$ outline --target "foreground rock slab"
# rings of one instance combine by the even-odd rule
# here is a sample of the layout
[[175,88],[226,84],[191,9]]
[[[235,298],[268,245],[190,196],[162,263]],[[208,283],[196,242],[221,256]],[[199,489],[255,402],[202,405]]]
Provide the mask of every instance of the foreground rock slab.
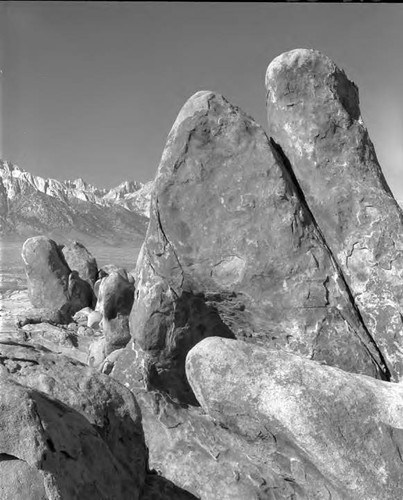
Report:
[[361,117],[357,87],[328,57],[315,50],[297,49],[278,56],[268,67],[266,77],[268,121],[270,134],[286,156],[311,210],[330,248],[342,269],[366,324],[385,358],[394,379],[398,381],[403,375],[403,331],[402,324],[403,302],[403,213],[390,191],[378,162],[374,148]]
[[86,364],[91,344],[94,342],[94,337],[100,337],[101,333],[90,328],[81,328],[76,323],[68,325],[60,324],[60,319],[57,312],[44,309],[32,308],[27,290],[5,292],[0,295],[0,341],[14,341],[40,345],[56,353],[65,355]]
[[[37,487],[43,487],[49,499],[68,499],[77,498],[100,499],[123,498],[132,499],[139,498],[145,480],[147,460],[139,408],[131,393],[108,377],[97,374],[87,367],[75,361],[52,353],[42,348],[11,343],[0,343],[0,402],[2,421],[0,436],[0,453],[7,458],[0,462],[0,472],[4,465],[9,473],[7,461],[22,460],[33,470],[29,477],[34,477]],[[7,478],[11,485],[16,479],[17,475]],[[19,468],[14,474],[21,473]]]
[[0,494],[2,499],[25,500],[71,500],[79,498],[99,500],[124,499],[131,500],[168,500],[174,498],[190,500],[196,498],[163,477],[151,472],[148,467],[148,455],[144,441],[140,409],[132,393],[111,378],[95,372],[87,366],[66,357],[54,354],[44,348],[8,341],[0,341],[0,411],[3,419],[0,428]]
[[[281,441],[288,443],[295,458],[290,462],[293,479],[301,490],[297,498],[334,498],[348,500],[392,500],[403,497],[403,463],[401,459],[403,448],[403,386],[345,372],[332,367],[326,367],[297,355],[221,338],[209,338],[196,345],[187,356],[186,370],[190,383],[199,402],[212,418],[242,436],[251,436],[263,451],[263,456],[269,456]],[[316,486],[328,488],[328,494],[311,495],[307,489],[315,490]],[[318,482],[318,477],[311,474],[312,469],[321,475],[323,483]],[[290,457],[290,449],[284,453]]]
[[216,335],[229,338],[233,337],[289,349],[342,368],[378,377],[388,376],[376,346],[365,329],[350,298],[343,279],[329,253],[327,247],[282,160],[270,143],[262,128],[241,110],[219,95],[211,92],[198,92],[184,105],[169,135],[156,178],[148,233],[139,257],[136,273],[136,295],[130,321],[132,335],[136,343],[149,354],[147,370],[151,384],[169,392],[172,397],[189,402],[193,400],[184,372],[185,357],[190,348],[205,337]]
[[327,497],[326,481],[312,467],[307,477],[313,484],[312,488],[307,485],[304,491],[308,491],[308,496],[294,496],[301,491],[291,470],[298,475],[298,467],[297,454],[287,445],[267,436],[267,445],[263,446],[257,435],[258,431],[253,426],[247,436],[239,434],[210,418],[203,408],[176,404],[163,393],[156,391],[149,391],[141,369],[142,353],[125,349],[114,353],[106,359],[113,365],[111,376],[119,380],[134,393],[141,409],[143,426],[148,450],[150,467],[157,471],[163,476],[203,500],[260,500],[264,499],[289,500],[304,498],[308,500],[321,500]]

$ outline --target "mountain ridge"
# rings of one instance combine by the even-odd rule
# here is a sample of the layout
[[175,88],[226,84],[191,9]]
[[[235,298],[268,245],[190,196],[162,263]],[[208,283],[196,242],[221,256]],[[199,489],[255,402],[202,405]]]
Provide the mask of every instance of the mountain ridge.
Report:
[[88,183],[81,178],[62,181],[35,175],[7,161],[0,160],[0,235],[5,236],[30,236],[37,233],[59,236],[73,235],[86,241],[89,237],[104,241],[118,242],[137,241],[144,236],[148,221],[151,193],[153,186],[152,180],[145,184],[134,181],[125,181],[111,189],[99,188]]

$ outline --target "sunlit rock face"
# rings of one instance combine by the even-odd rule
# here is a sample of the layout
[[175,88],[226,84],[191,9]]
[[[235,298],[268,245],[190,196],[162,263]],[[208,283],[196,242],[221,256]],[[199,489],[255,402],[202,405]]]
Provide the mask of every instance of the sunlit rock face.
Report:
[[191,350],[187,357],[186,372],[197,399],[209,416],[229,430],[245,438],[256,446],[255,465],[263,463],[268,467],[274,461],[281,476],[289,475],[293,495],[278,489],[279,498],[318,499],[327,498],[349,500],[375,500],[379,498],[393,500],[403,496],[401,448],[403,443],[403,419],[401,410],[403,403],[403,386],[366,377],[323,365],[294,354],[226,339],[210,338],[200,343]]
[[29,296],[32,304],[36,307],[47,307],[50,309],[58,309],[64,305],[68,300],[68,282],[70,270],[64,258],[60,249],[54,241],[44,236],[29,238],[24,244],[22,250],[22,256],[25,266]]
[[281,148],[303,192],[304,196],[321,231],[342,270],[369,331],[382,351],[395,380],[403,376],[403,286],[403,234],[402,211],[393,197],[380,168],[373,146],[361,117],[357,88],[328,57],[315,50],[298,49],[280,55],[269,65],[266,75],[267,103],[269,133]]
[[31,302],[34,307],[52,310],[62,310],[71,315],[83,308],[94,306],[95,298],[91,285],[86,281],[80,278],[77,271],[71,271],[65,260],[62,250],[54,241],[44,236],[36,236],[26,240],[22,248],[22,256],[25,266],[29,297]]
[[189,99],[182,109],[169,135],[156,178],[149,227],[137,266],[136,297],[131,316],[131,330],[133,338],[148,355],[148,371],[150,384],[166,389],[173,397],[186,400],[193,399],[184,374],[184,359],[189,349],[203,338],[213,335],[232,337],[289,349],[347,370],[383,377],[387,376],[378,352],[368,335],[351,301],[346,287],[325,243],[280,156],[270,143],[262,128],[251,118],[220,95],[209,92],[199,92]]

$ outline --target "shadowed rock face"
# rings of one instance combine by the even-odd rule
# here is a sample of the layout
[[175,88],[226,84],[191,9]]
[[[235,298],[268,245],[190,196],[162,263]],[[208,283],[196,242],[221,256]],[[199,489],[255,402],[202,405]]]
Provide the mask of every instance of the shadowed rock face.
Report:
[[325,243],[278,153],[270,144],[263,130],[248,116],[221,96],[210,92],[198,92],[184,105],[169,135],[156,178],[149,228],[138,262],[136,281],[136,297],[131,316],[131,332],[135,340],[148,354],[148,371],[151,384],[167,390],[172,396],[184,400],[193,400],[184,373],[184,360],[188,349],[207,336],[236,337],[277,347],[283,347],[346,369],[374,376],[387,376],[382,366],[382,361],[353,306],[342,278],[329,253]]
[[[33,491],[46,491],[46,496],[37,496],[51,500],[81,498],[98,500],[115,498],[132,500],[140,497],[147,470],[147,457],[138,405],[130,392],[110,378],[96,373],[80,363],[32,346],[1,342],[0,347],[0,404],[2,419],[0,434],[0,456],[7,455],[0,463],[0,478],[4,472],[4,467],[13,469],[7,483],[12,484],[20,476],[33,482]],[[30,466],[23,469],[20,460]],[[19,461],[6,464],[11,460]]]
[[76,270],[81,278],[87,281],[93,286],[98,277],[98,267],[95,258],[91,254],[81,243],[74,241],[71,245],[65,246],[62,249],[63,254],[66,261],[71,270]]
[[330,248],[341,267],[368,328],[384,356],[394,378],[399,379],[403,374],[403,325],[402,321],[403,303],[403,234],[402,211],[394,199],[381,171],[374,149],[360,115],[358,89],[329,58],[314,50],[298,49],[278,56],[268,67],[266,77],[268,121],[270,134],[281,147],[301,187],[310,208]]
[[118,271],[114,271],[102,279],[99,286],[98,293],[98,300],[96,310],[100,312],[105,320],[110,320],[116,318],[118,313],[129,316],[133,304],[134,296],[134,284],[128,280],[126,272],[125,276]]
[[279,469],[287,463],[281,463],[279,456],[286,456],[290,462],[289,480],[295,488],[296,498],[332,498],[348,500],[394,500],[403,496],[403,464],[401,457],[403,442],[403,418],[401,410],[403,403],[403,387],[399,384],[393,384],[327,367],[297,355],[237,341],[210,337],[191,349],[187,357],[186,372],[197,399],[210,416],[230,430],[252,441],[258,450],[255,456],[256,463],[263,459],[270,460],[276,450]]
[[99,353],[94,357],[98,359],[97,365],[102,361],[102,352],[104,357],[116,350],[122,348],[127,345],[131,338],[129,326],[129,315],[133,304],[134,296],[134,285],[133,280],[129,281],[128,276],[125,270],[122,269],[117,271],[113,271],[108,275],[97,281],[98,295],[98,301],[96,307],[96,311],[102,315],[102,321],[105,338],[103,344],[99,343],[93,348]]
[[145,445],[140,409],[132,393],[110,377],[97,373],[87,366],[64,356],[57,355],[42,347],[2,340],[0,344],[0,498],[6,500],[74,500],[78,498],[88,500],[196,500],[192,494],[178,487],[170,481],[150,470],[148,464],[148,451]]

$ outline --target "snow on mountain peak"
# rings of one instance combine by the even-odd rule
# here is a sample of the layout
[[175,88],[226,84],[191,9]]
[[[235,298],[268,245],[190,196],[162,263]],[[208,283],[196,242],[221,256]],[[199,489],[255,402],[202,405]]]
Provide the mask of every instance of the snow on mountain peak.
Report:
[[[8,198],[12,199],[20,193],[30,191],[39,191],[47,195],[66,202],[74,198],[86,201],[103,206],[121,205],[128,210],[148,216],[150,200],[148,194],[143,198],[141,194],[141,190],[144,186],[143,184],[135,181],[124,181],[116,187],[109,190],[105,189],[100,189],[84,181],[81,177],[74,180],[59,181],[55,179],[47,179],[30,173],[9,162],[0,160],[0,179],[6,191]],[[133,199],[133,193],[138,193],[140,194]],[[127,203],[128,198],[130,202]]]

